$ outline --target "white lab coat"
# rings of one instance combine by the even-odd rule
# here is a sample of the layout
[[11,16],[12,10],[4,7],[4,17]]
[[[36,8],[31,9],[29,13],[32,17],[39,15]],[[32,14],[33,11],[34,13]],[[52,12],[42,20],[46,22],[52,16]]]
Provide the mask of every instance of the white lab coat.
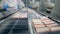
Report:
[[3,0],[4,2],[4,4],[8,4],[9,7],[12,7],[17,9],[17,0]]
[[21,1],[23,0],[17,0],[17,5],[19,5],[19,8],[25,7],[25,4]]
[[35,1],[37,2],[32,3],[34,2],[31,2],[31,6],[32,8],[36,8],[39,7],[39,3],[40,5],[39,1]]
[[3,0],[4,2],[4,4],[8,4],[9,7],[12,7],[17,9],[18,4],[19,6],[19,8],[25,7],[24,3],[20,0]]
[[43,0],[43,3],[46,8],[50,8],[54,7],[54,3],[51,2],[51,0]]

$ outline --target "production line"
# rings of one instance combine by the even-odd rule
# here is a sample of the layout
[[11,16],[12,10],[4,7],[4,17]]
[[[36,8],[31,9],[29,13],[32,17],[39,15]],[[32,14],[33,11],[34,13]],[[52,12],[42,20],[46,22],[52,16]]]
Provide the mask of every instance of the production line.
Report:
[[[60,6],[59,2],[60,0],[56,1],[58,0],[2,0],[0,4],[0,34],[60,34],[60,15],[59,17],[60,12],[58,11],[60,11],[59,6]],[[56,13],[56,14],[55,15],[55,13]]]

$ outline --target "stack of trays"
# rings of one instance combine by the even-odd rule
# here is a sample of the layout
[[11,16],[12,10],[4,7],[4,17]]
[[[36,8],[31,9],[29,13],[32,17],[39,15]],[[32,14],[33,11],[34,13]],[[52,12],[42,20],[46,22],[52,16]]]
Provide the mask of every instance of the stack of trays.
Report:
[[42,24],[44,23],[41,23],[40,19],[32,19],[32,23],[34,24],[35,28],[40,28],[43,27],[41,28],[46,27]]
[[41,19],[32,19],[32,23],[33,23],[36,30],[37,34],[48,34],[52,32],[56,32],[57,34],[57,31],[60,32],[60,28],[59,24],[53,21],[46,17],[42,17]]
[[42,23],[43,23],[48,27],[56,27],[60,25],[46,17],[43,18],[41,18]]
[[41,21],[40,19],[32,19],[32,23],[33,23],[36,30],[37,34],[45,33],[49,31],[49,29],[45,27],[45,26]]

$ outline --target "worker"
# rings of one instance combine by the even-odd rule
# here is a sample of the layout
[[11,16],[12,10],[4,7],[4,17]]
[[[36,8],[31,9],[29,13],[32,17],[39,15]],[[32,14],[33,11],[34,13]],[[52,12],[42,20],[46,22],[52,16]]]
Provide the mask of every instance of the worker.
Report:
[[8,5],[7,2],[6,4],[4,0],[0,0],[0,9],[2,9],[6,11],[7,7],[8,9]]
[[17,0],[17,4],[18,10],[19,10],[25,7],[25,5],[22,0]]
[[8,7],[12,7],[16,9],[17,7],[17,0],[1,0],[0,5],[1,3],[2,7],[1,5],[2,9],[7,10]]
[[56,4],[50,1],[52,0],[40,0],[40,2],[39,6],[40,4],[39,9],[41,11],[45,11],[43,13],[47,12],[45,13],[51,13],[51,12],[53,9],[55,5]]
[[6,12],[7,8],[11,7],[10,8],[21,10],[20,9],[24,7],[25,7],[25,5],[22,0],[2,0],[1,2],[3,3],[1,3],[3,6],[3,8]]

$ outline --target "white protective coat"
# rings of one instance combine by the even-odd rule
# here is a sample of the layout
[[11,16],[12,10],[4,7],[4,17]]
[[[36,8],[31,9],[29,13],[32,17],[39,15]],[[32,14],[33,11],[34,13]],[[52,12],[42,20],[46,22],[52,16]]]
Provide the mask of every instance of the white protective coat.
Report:
[[17,0],[17,5],[19,5],[19,8],[25,7],[25,4],[21,1],[23,0]]
[[20,0],[2,0],[2,3],[0,4],[4,4],[2,5],[7,4],[8,4],[9,7],[12,7],[17,9],[18,4],[20,7],[21,8],[25,6],[23,2]]

